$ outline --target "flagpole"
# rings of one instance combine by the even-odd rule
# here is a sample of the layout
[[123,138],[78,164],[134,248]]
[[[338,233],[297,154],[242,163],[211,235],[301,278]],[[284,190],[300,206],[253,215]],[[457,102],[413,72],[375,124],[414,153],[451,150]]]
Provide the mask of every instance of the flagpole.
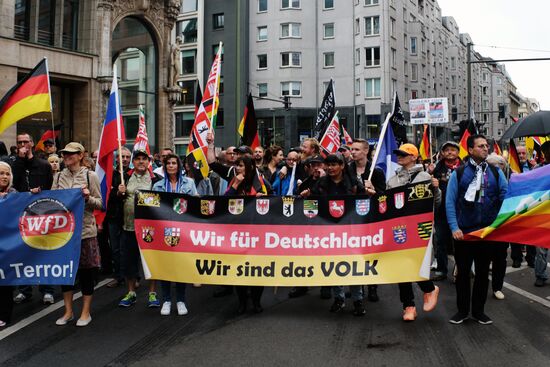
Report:
[[431,124],[428,124],[428,139],[430,154],[430,163],[433,164],[433,153],[431,140],[432,137]]
[[[212,114],[212,116],[217,117],[217,113],[216,96],[218,95],[219,91],[219,86],[221,71],[221,57],[223,44],[220,40],[218,47],[217,60],[218,58],[218,69],[216,75],[216,90],[214,94],[213,103],[213,107],[212,111],[216,111],[216,115]],[[213,133],[214,125],[211,120],[210,123],[210,133]]]
[[116,114],[117,134],[118,148],[119,170],[120,175],[121,179],[121,183],[125,183],[124,182],[123,166],[121,152],[122,154],[121,135],[121,123],[120,104],[118,91],[117,72],[117,67],[115,63],[113,66],[113,85],[116,81],[116,99],[115,104]]
[[50,103],[50,110],[51,118],[52,130],[53,136],[54,146],[57,150],[56,136],[55,131],[54,117],[53,110],[53,106],[51,98],[51,90],[50,79],[48,63],[47,57],[44,57],[46,68],[47,79],[48,85],[48,91]]
[[372,178],[372,177],[375,167],[376,162],[377,162],[381,147],[389,122],[389,120],[391,113],[388,113],[384,122],[380,135],[378,142],[376,147],[375,154],[372,161],[368,178],[369,182]]

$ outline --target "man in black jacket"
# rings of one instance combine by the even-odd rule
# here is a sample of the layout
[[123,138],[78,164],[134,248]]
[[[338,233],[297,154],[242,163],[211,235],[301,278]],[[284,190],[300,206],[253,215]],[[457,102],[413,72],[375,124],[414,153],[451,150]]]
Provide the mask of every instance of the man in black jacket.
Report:
[[[13,187],[19,192],[28,192],[37,193],[43,190],[49,190],[52,185],[53,179],[51,166],[48,161],[35,156],[33,151],[34,145],[33,138],[27,133],[19,133],[16,138],[18,150],[18,154],[12,166],[13,176]],[[32,297],[32,286],[20,286],[18,289],[19,293],[14,298],[14,303],[19,303],[28,300]],[[54,290],[52,286],[40,285],[39,290],[43,297],[44,304],[54,304],[54,299],[53,294]]]
[[445,201],[447,184],[452,173],[459,167],[464,164],[459,157],[460,146],[455,142],[449,141],[442,145],[441,152],[443,158],[436,165],[433,171],[433,177],[439,180],[439,187],[441,191],[442,198],[441,205],[435,208],[434,222],[435,228],[435,233],[434,237],[435,243],[435,256],[437,263],[437,268],[431,280],[436,281],[440,281],[447,278],[448,268],[448,253],[452,252],[453,242],[452,235],[447,220]]

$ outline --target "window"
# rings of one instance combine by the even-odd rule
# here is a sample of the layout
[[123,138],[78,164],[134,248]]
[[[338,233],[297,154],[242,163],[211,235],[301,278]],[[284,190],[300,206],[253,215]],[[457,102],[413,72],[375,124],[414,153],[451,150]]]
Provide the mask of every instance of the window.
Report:
[[223,108],[218,108],[217,114],[216,117],[216,128],[224,127],[225,123],[224,115],[224,111]]
[[360,78],[357,78],[355,81],[355,93],[356,95],[360,95]]
[[497,95],[498,97],[502,97],[503,93],[502,94],[502,90],[497,90]]
[[395,68],[396,66],[396,62],[397,56],[396,49],[391,48],[391,67]]
[[181,39],[183,44],[193,43],[197,43],[197,18],[194,18],[182,21],[178,21],[176,25],[176,33]]
[[184,105],[194,106],[195,102],[195,97],[196,81],[194,80],[188,80],[184,81],[179,81],[178,84],[182,90],[182,99],[179,105]]
[[366,66],[369,67],[376,66],[380,66],[380,48],[378,47],[367,47],[369,48],[365,48],[366,52]]
[[360,50],[361,49],[357,48],[355,50],[355,64],[358,65],[360,64],[360,59],[361,55]]
[[379,33],[379,16],[374,16],[370,17],[365,17],[365,35],[369,36],[372,35],[378,35]]
[[257,56],[258,58],[258,69],[267,69],[267,54],[261,54]]
[[409,73],[408,66],[408,62],[406,61],[404,61],[404,75],[407,76],[408,76],[408,71]]
[[379,98],[380,96],[380,78],[367,78],[369,79],[365,79],[366,91],[366,97],[369,98]]
[[502,80],[501,77],[497,77],[497,84],[500,85],[502,84]]
[[37,39],[38,43],[50,45],[54,45],[54,28],[56,21],[56,10],[55,12],[56,5],[54,0],[38,0],[38,32]]
[[330,38],[334,38],[335,33],[334,28],[334,23],[328,23],[323,25],[323,37],[326,39]]
[[301,96],[301,82],[291,81],[293,82],[282,82],[281,85],[281,95],[284,96],[288,96],[297,97]]
[[216,13],[218,14],[213,14],[213,29],[223,29],[224,27],[224,13]]
[[483,80],[484,82],[488,82],[488,73],[483,73]]
[[184,13],[197,11],[197,0],[182,0],[180,8],[180,13]]
[[456,89],[457,85],[457,82],[456,75],[452,75],[451,78],[451,88]]
[[175,137],[189,137],[191,132],[192,127],[194,123],[194,112],[175,112]]
[[301,65],[301,53],[297,52],[283,52],[285,53],[281,53],[281,67],[300,67]]
[[392,85],[391,94],[394,95],[397,90],[397,81],[396,79],[392,79]]
[[268,9],[268,0],[258,0],[258,12],[266,12]]
[[334,57],[334,52],[328,52],[323,54],[324,62],[324,66],[325,68],[334,67],[335,60]]
[[324,0],[324,9],[334,9],[334,0]]
[[[450,60],[451,68],[452,70],[456,69],[456,59],[455,57],[451,57]],[[484,81],[485,79],[485,73],[484,75]]]
[[417,38],[415,37],[411,37],[410,40],[410,53],[413,54],[413,55],[417,53]]
[[364,2],[365,6],[373,5],[377,5],[379,2],[379,0],[365,0]]
[[181,51],[181,66],[182,74],[192,74],[196,73],[196,50],[192,49],[194,50],[185,50]]
[[483,100],[483,108],[484,110],[488,110],[489,108],[489,101],[487,100]]
[[453,106],[457,104],[457,101],[456,94],[452,94],[451,97],[451,103]]
[[258,41],[265,41],[268,39],[267,26],[261,26],[257,28],[258,32]]
[[[62,43],[62,47],[75,50],[77,47],[78,24],[77,24],[79,9],[79,1],[63,1],[63,28]],[[16,10],[17,13],[17,7]]]
[[299,23],[284,23],[282,24],[281,25],[281,38],[297,38],[301,37],[301,24]]
[[411,90],[411,99],[417,99],[418,97],[418,91],[416,90]]
[[129,81],[138,80],[140,75],[140,61],[139,57],[135,57],[131,58],[127,58],[121,59],[121,81]]
[[411,80],[413,81],[417,81],[418,79],[418,65],[415,63],[411,63]]
[[390,33],[391,37],[395,37],[396,33],[396,23],[395,19],[391,18],[390,19]]
[[299,9],[300,7],[300,0],[281,0],[281,8],[284,9]]
[[263,98],[268,96],[268,84],[266,83],[259,83],[258,86],[258,91],[259,97]]
[[224,92],[224,79],[223,75],[220,75],[219,80],[219,94],[223,94]]
[[15,3],[14,26],[14,37],[19,39],[28,40],[29,36],[30,28],[30,0],[16,0]]
[[404,47],[406,51],[408,48],[408,39],[407,34],[404,34]]
[[355,20],[354,27],[354,32],[356,35],[360,33],[360,18],[356,18]]

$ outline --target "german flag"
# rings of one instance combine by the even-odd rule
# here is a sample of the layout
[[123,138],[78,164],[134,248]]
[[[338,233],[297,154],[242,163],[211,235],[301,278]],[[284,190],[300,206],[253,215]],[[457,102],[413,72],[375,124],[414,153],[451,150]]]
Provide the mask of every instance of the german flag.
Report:
[[497,154],[498,155],[502,156],[502,151],[497,141],[495,140],[494,139],[493,146],[493,152]]
[[428,160],[431,158],[430,147],[430,130],[429,125],[425,124],[424,125],[424,131],[422,139],[420,144],[419,151],[420,156],[422,160]]
[[250,146],[253,150],[260,145],[257,128],[257,124],[255,116],[255,111],[252,96],[250,92],[247,99],[247,103],[245,107],[243,117],[238,128],[238,133],[241,137],[242,144],[245,145]]
[[59,130],[46,130],[45,132],[35,146],[35,150],[43,151],[44,149],[44,142],[49,139],[55,140],[59,138],[61,131]]
[[24,118],[42,112],[52,112],[51,104],[49,78],[47,64],[47,60],[43,59],[35,68],[6,93],[0,102],[0,134],[10,126]]
[[461,160],[465,160],[464,159],[469,153],[468,154],[467,140],[471,134],[470,133],[469,129],[466,129],[459,143],[460,147],[460,149],[459,156]]
[[520,162],[518,153],[514,142],[511,138],[509,148],[508,163],[510,167],[511,170],[515,173],[522,173],[522,170]]

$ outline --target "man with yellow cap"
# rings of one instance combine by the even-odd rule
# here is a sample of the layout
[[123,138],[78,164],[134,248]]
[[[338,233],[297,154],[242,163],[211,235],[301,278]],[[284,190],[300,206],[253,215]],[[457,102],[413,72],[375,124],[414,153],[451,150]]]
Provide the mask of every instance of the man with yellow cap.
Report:
[[[416,163],[419,153],[417,148],[412,144],[407,143],[400,146],[394,153],[397,157],[397,162],[400,166],[393,177],[390,178],[387,183],[387,189],[390,189],[406,185],[411,183],[430,182],[430,187],[433,192],[436,207],[441,204],[441,193],[439,189],[439,183],[437,179],[431,177],[429,173],[425,172],[423,166]],[[400,299],[403,304],[403,321],[415,321],[417,314],[414,299],[414,295],[411,282],[399,283]],[[423,309],[426,313],[432,310],[436,307],[440,287],[434,286],[433,281],[427,281],[422,281],[417,283],[424,293],[424,302]]]

